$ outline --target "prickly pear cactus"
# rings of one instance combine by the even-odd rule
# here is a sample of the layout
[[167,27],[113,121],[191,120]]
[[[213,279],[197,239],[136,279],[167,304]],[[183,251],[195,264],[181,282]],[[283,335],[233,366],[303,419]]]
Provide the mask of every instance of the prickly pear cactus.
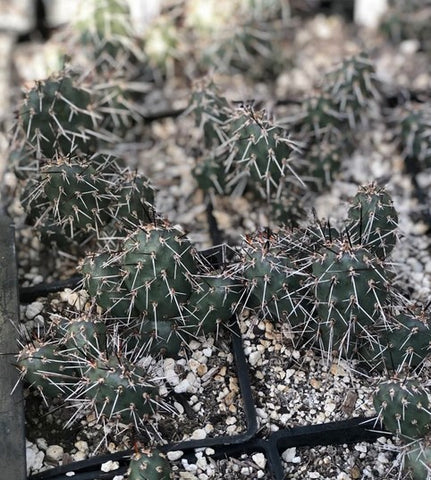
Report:
[[380,383],[373,397],[374,407],[386,429],[387,429],[395,435],[400,435],[405,441],[411,441],[425,437],[429,432],[431,428],[431,419],[429,395],[427,390],[422,386],[418,380],[412,379],[399,380],[399,378]]
[[411,103],[400,108],[396,115],[398,128],[397,137],[399,139],[400,147],[404,159],[406,172],[415,173],[431,166],[431,160],[430,147],[431,139],[430,135],[431,117],[427,104]]
[[402,454],[404,461],[404,469],[410,476],[411,480],[429,480],[431,477],[431,446],[429,437],[425,438],[406,446]]
[[79,352],[79,356],[83,356],[86,358],[95,358],[105,353],[107,349],[107,328],[105,323],[100,318],[89,315],[85,315],[75,318],[65,318],[60,322],[55,335],[65,354],[73,356],[75,351]]
[[188,300],[186,308],[188,315],[187,324],[184,329],[195,336],[218,333],[221,325],[226,323],[233,315],[241,301],[243,290],[243,286],[239,281],[235,282],[230,276],[226,276],[214,274],[212,275],[202,275],[195,279],[198,283]]
[[142,46],[140,46],[132,25],[129,3],[125,0],[89,0],[78,14],[75,24],[75,28],[81,35],[79,40],[80,44],[88,47],[88,54],[93,57],[97,71],[102,74],[107,74],[111,77],[116,72],[120,72],[137,58],[142,58]]
[[138,429],[144,420],[158,410],[161,403],[158,396],[159,390],[145,370],[138,366],[132,364],[118,355],[108,358],[102,355],[88,361],[85,366],[81,367],[81,377],[71,398],[76,403],[89,400],[90,405],[95,409],[98,419],[102,416],[121,419],[121,421],[135,425]]
[[383,187],[379,187],[375,182],[368,185],[361,186],[352,201],[347,216],[346,228],[351,242],[356,245],[362,245],[373,252],[381,259],[385,259],[391,252],[396,244],[397,238],[398,215],[390,195]]
[[287,321],[293,326],[297,326],[305,321],[307,317],[304,296],[305,291],[304,286],[308,279],[308,273],[303,270],[295,264],[297,254],[291,233],[286,230],[281,230],[277,233],[271,232],[259,232],[252,237],[248,236],[243,244],[240,276],[244,278],[246,283],[246,294],[245,305],[249,308],[256,310],[262,315],[276,321]]
[[51,398],[69,394],[78,380],[77,373],[78,362],[72,360],[63,353],[56,342],[42,342],[34,342],[25,346],[18,354],[16,362],[17,367],[23,377],[32,387],[37,389],[46,403]]
[[379,87],[373,63],[366,54],[362,53],[349,59],[345,59],[339,67],[326,74],[324,89],[328,92],[340,115],[347,120],[351,129],[367,123],[371,111],[380,98]]
[[402,372],[412,373],[417,368],[422,366],[425,360],[428,359],[431,352],[431,323],[429,315],[426,311],[414,308],[410,309],[405,308],[394,316],[387,316],[384,322],[375,329],[375,341],[366,344],[360,352],[363,358],[373,370],[401,373]]
[[124,284],[124,278],[118,264],[113,262],[111,255],[107,252],[100,252],[98,253],[91,253],[86,256],[81,263],[79,268],[83,276],[85,287],[95,302],[104,309],[105,315],[109,318],[116,318],[117,323],[123,319],[127,322],[129,318],[137,315],[137,311],[132,306],[129,296],[129,292]]
[[345,239],[338,239],[329,245],[324,246],[315,256],[312,271],[315,281],[314,294],[316,301],[319,320],[318,340],[323,351],[330,352],[335,350],[342,354],[350,355],[356,346],[358,336],[367,336],[368,328],[378,321],[383,313],[382,308],[388,296],[388,284],[389,276],[385,266],[365,247],[352,245]]
[[174,317],[181,316],[181,307],[187,300],[191,293],[193,284],[192,275],[197,274],[194,249],[189,240],[176,229],[166,226],[162,228],[149,226],[140,229],[131,234],[124,242],[121,263],[125,273],[125,284],[131,293],[133,305],[139,310],[155,321]]
[[39,158],[53,158],[56,153],[66,155],[82,153],[90,153],[95,151],[97,143],[95,132],[97,121],[96,115],[93,109],[93,100],[89,92],[78,85],[72,77],[62,75],[37,82],[35,86],[27,92],[24,102],[19,111],[18,136],[24,137],[25,146]]
[[156,449],[149,449],[141,448],[132,455],[129,466],[128,473],[128,480],[168,480],[172,478],[170,465],[164,454]]
[[113,251],[102,251],[88,255],[81,264],[81,269],[84,275],[84,284],[94,301],[104,310],[104,314],[109,322],[117,321],[124,343],[124,347],[130,356],[136,357],[143,354],[159,354],[175,356],[193,338],[204,335],[217,333],[221,325],[230,319],[242,295],[242,284],[229,273],[213,271],[199,258],[191,242],[181,231],[161,219],[154,224],[149,224],[139,227],[123,239],[119,247]]
[[96,154],[92,156],[59,157],[54,161],[48,161],[41,167],[39,172],[28,179],[21,195],[21,201],[27,214],[27,221],[40,231],[44,240],[50,243],[56,243],[64,247],[86,242],[93,238],[124,237],[127,229],[153,220],[154,210],[151,203],[154,199],[154,191],[146,178],[138,175],[121,166],[121,160],[113,156]]

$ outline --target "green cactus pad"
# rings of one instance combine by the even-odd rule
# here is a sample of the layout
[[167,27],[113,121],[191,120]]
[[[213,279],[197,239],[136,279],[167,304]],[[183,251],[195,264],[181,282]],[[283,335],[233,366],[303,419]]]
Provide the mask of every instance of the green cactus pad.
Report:
[[172,478],[170,465],[164,454],[156,449],[145,449],[143,448],[132,455],[129,466],[128,475],[128,480],[168,480]]
[[390,254],[396,244],[397,238],[398,216],[390,195],[384,188],[380,187],[374,183],[367,185],[361,186],[353,199],[349,209],[346,227],[350,240],[354,244],[364,246],[376,254],[379,258],[384,259]]
[[394,379],[379,384],[378,388],[373,397],[374,406],[386,429],[387,429],[395,435],[398,435],[409,441],[422,438],[429,433],[431,426],[430,402],[428,393],[418,380],[411,379],[401,380]]
[[388,295],[388,273],[385,268],[375,256],[363,247],[350,245],[346,240],[338,240],[322,248],[317,255],[313,264],[312,272],[315,278],[315,289],[314,293],[317,303],[317,311],[320,319],[319,332],[319,341],[323,349],[329,352],[335,350],[348,354],[356,343],[358,336],[366,333],[367,327],[374,324],[382,314],[382,308]]
[[35,151],[38,157],[53,158],[57,151],[64,155],[69,155],[73,153],[88,153],[94,151],[97,143],[94,132],[96,123],[96,117],[92,108],[92,98],[88,91],[81,88],[75,84],[72,78],[66,76],[57,78],[52,78],[38,82],[34,88],[28,92],[19,114],[19,118],[22,131],[26,139],[26,143],[30,150]]

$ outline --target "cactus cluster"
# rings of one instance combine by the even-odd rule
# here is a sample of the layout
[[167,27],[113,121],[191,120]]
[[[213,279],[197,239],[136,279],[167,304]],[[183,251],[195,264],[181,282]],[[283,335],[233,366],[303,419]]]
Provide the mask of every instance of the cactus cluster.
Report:
[[156,354],[160,352],[166,355],[174,355],[193,338],[208,334],[216,334],[221,325],[230,319],[240,298],[241,291],[235,280],[226,272],[213,270],[202,261],[189,240],[182,232],[166,223],[159,222],[158,226],[150,224],[138,228],[125,238],[117,251],[102,251],[88,255],[84,260],[81,267],[84,278],[84,284],[96,302],[103,310],[107,317],[123,323],[125,348],[135,352]]
[[147,418],[165,407],[159,396],[159,385],[150,366],[146,369],[137,365],[123,352],[116,348],[115,339],[104,318],[97,314],[83,313],[71,318],[53,316],[51,326],[45,333],[44,338],[35,340],[25,345],[18,355],[16,364],[24,379],[38,390],[47,405],[52,398],[59,397],[77,409],[77,413],[71,419],[76,419],[82,409],[93,408],[98,422],[102,417],[120,421],[126,425],[131,424],[138,429],[143,426]]
[[98,239],[118,238],[125,235],[125,230],[154,220],[154,191],[147,178],[126,167],[120,158],[109,155],[95,154],[83,156],[59,156],[51,160],[42,162],[38,172],[28,177],[21,194],[21,202],[27,215],[27,221],[40,232],[45,242],[49,244],[54,243],[66,248],[68,244],[86,244],[93,238]]
[[[269,120],[264,111],[256,111],[251,105],[245,104],[237,106],[232,105],[209,86],[200,84],[193,96],[190,110],[194,112],[197,125],[203,130],[205,149],[193,172],[200,188],[207,190],[212,189],[220,195],[249,195],[253,198],[266,201],[272,209],[281,203],[285,207],[284,220],[296,217],[293,202],[300,211],[300,199],[305,189],[305,183],[299,173],[304,167],[299,154],[300,150],[298,146],[290,137],[286,130]],[[293,207],[288,211],[287,205]]]
[[335,355],[359,359],[373,371],[396,372],[417,370],[429,356],[431,339],[430,318],[426,311],[406,300],[403,291],[394,284],[390,255],[396,243],[398,217],[389,192],[373,183],[360,187],[351,202],[341,230],[317,222],[301,228],[280,228],[276,232],[268,230],[246,237],[241,247],[241,259],[236,265],[236,274],[244,284],[244,305],[266,318],[287,323],[296,335],[299,344],[314,345],[329,358]]

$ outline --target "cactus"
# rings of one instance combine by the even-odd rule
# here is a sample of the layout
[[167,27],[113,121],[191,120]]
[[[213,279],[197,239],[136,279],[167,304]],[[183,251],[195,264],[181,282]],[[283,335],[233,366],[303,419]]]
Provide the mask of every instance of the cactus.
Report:
[[162,228],[149,226],[133,232],[124,242],[121,263],[125,273],[125,284],[131,293],[133,305],[141,312],[145,312],[148,317],[156,321],[181,315],[181,305],[185,303],[192,290],[192,275],[196,273],[196,263],[194,259],[194,250],[189,240],[182,235],[178,230],[167,226]]
[[399,141],[407,172],[415,173],[431,166],[430,140],[430,134],[431,118],[427,104],[422,104],[408,103],[399,109],[396,113],[396,117],[398,126],[396,134]]
[[97,357],[105,352],[107,348],[107,328],[105,323],[98,318],[94,318],[91,316],[84,315],[76,318],[64,319],[57,328],[56,336],[59,340],[59,344],[63,349],[63,354],[73,357],[76,353],[79,357],[92,358]]
[[370,115],[371,107],[377,103],[380,98],[378,82],[373,64],[365,53],[343,60],[342,64],[337,68],[325,75],[324,89],[326,90],[334,103],[340,115],[348,121],[350,129],[354,129],[361,125],[366,124]]
[[128,473],[128,480],[169,480],[171,478],[171,469],[168,461],[163,453],[156,449],[152,449],[140,448],[132,455],[129,466]]
[[37,82],[35,86],[28,92],[19,112],[19,133],[24,137],[27,149],[34,151],[37,157],[53,158],[57,152],[66,155],[73,153],[90,153],[95,151],[97,143],[97,136],[102,136],[101,132],[95,133],[97,121],[93,106],[93,99],[88,91],[79,87],[71,77],[62,75]]
[[132,26],[129,4],[126,0],[92,0],[85,5],[85,10],[79,14],[75,23],[75,28],[80,34],[79,44],[88,46],[88,54],[92,56],[97,70],[101,74],[111,77],[117,72],[121,72],[137,59],[143,59],[142,50]]
[[397,239],[396,230],[397,228],[398,216],[390,195],[384,188],[380,187],[375,183],[368,184],[370,185],[361,186],[352,201],[347,215],[346,228],[351,243],[355,245],[361,245],[372,251],[382,260],[388,256],[395,246]]
[[22,348],[17,357],[16,365],[25,381],[40,392],[46,404],[48,404],[48,399],[55,397],[67,395],[74,388],[77,381],[77,369],[80,363],[76,361],[67,361],[68,359],[60,349],[56,342],[35,341]]
[[359,334],[367,336],[368,328],[381,318],[384,314],[383,307],[388,296],[388,288],[389,274],[387,268],[365,247],[352,245],[345,239],[337,239],[316,253],[312,269],[315,280],[314,295],[316,300],[319,323],[318,340],[323,350],[329,352],[335,350],[348,356],[352,353],[356,346]]
[[146,178],[131,172],[122,166],[120,158],[97,154],[92,156],[65,158],[59,158],[55,161],[46,162],[40,169],[39,174],[29,178],[22,192],[21,199],[24,208],[27,213],[27,221],[39,230],[46,241],[57,243],[64,247],[70,244],[87,242],[92,238],[125,236],[125,229],[152,221],[155,212],[151,204],[154,199],[154,191]]
[[369,343],[368,341],[359,352],[363,359],[373,370],[382,371],[393,371],[399,373],[405,371],[411,374],[415,370],[422,366],[424,362],[429,356],[431,349],[431,332],[429,315],[424,310],[403,308],[398,314],[391,316],[386,316],[384,324],[378,324],[373,330],[375,333],[375,341]]
[[188,314],[187,324],[184,328],[194,336],[200,336],[214,333],[218,333],[220,326],[231,318],[240,302],[242,297],[243,288],[240,282],[235,283],[229,275],[221,275],[214,274],[210,275],[202,275],[196,278],[198,284],[194,289],[189,298],[186,306],[186,310]]
[[407,471],[412,480],[429,480],[431,477],[431,450],[429,437],[427,437],[411,444],[407,445],[402,453],[404,461],[403,469]]
[[393,379],[380,383],[373,397],[373,401],[375,409],[379,417],[386,429],[407,441],[423,438],[428,434],[431,428],[431,417],[428,391],[415,379],[407,379],[403,380]]
[[282,229],[278,233],[270,232],[259,232],[252,237],[248,236],[244,242],[240,274],[246,282],[246,298],[245,305],[249,308],[256,310],[262,315],[277,321],[282,320],[287,321],[293,326],[297,326],[306,321],[308,315],[304,298],[309,273],[296,265],[296,258],[298,254],[299,245],[295,244],[292,233]]
[[98,419],[104,416],[108,418],[118,418],[125,423],[131,423],[138,429],[145,419],[159,409],[161,404],[158,395],[159,390],[147,373],[139,366],[130,364],[126,359],[119,356],[112,356],[108,359],[103,353],[97,358],[89,359],[81,369],[81,377],[74,390],[67,399],[78,405],[82,401],[88,403],[95,409]]
[[136,229],[122,240],[120,247],[115,252],[101,251],[88,255],[81,264],[81,270],[84,274],[84,284],[96,303],[104,310],[108,321],[114,321],[120,324],[125,349],[128,355],[135,357],[139,354],[153,354],[176,355],[183,346],[192,338],[216,332],[221,324],[229,320],[241,294],[241,285],[234,281],[229,273],[213,272],[197,255],[193,246],[186,236],[166,222],[159,220],[154,224],[147,224]]

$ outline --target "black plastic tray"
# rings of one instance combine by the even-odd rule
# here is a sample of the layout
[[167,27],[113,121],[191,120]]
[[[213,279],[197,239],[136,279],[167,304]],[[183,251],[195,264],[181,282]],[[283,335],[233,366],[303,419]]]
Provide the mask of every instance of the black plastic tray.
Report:
[[[333,445],[366,441],[374,441],[385,432],[375,430],[375,418],[355,418],[347,420],[280,430],[263,439],[259,434],[258,421],[247,362],[243,347],[238,324],[234,318],[231,329],[232,334],[231,341],[234,358],[234,363],[238,378],[242,405],[245,416],[246,430],[240,434],[230,436],[226,435],[198,440],[181,441],[159,447],[163,452],[180,450],[184,452],[183,458],[193,459],[197,450],[201,450],[210,447],[214,450],[213,458],[238,457],[243,454],[263,453],[267,460],[267,467],[273,480],[284,480],[286,476],[283,466],[281,455],[284,450],[291,447],[311,447],[321,445]],[[128,450],[122,452],[94,457],[81,461],[53,468],[29,477],[29,480],[66,480],[70,478],[70,472],[74,472],[73,478],[77,480],[110,480],[115,476],[126,472],[132,451]],[[78,276],[68,280],[39,285],[21,290],[20,299],[24,303],[67,287],[72,288],[78,286],[81,280]],[[228,246],[218,246],[200,253],[215,267],[220,266],[236,253]],[[117,461],[120,467],[112,472],[102,472],[99,467],[108,460]]]

